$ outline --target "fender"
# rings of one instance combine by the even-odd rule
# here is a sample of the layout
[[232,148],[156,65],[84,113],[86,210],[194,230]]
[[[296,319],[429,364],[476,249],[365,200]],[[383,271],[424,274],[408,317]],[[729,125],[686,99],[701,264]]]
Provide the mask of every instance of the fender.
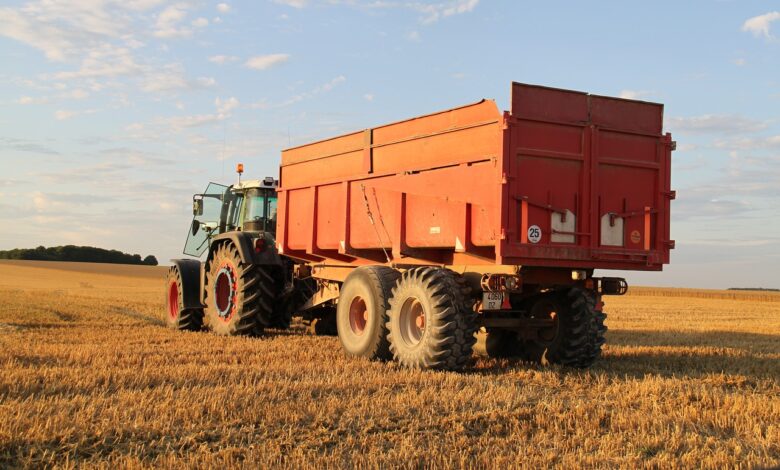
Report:
[[204,307],[201,301],[201,265],[200,261],[191,259],[174,259],[170,261],[176,266],[180,274],[182,285],[182,289],[183,309],[200,309]]
[[[273,237],[270,233],[256,232],[232,231],[216,235],[212,241],[209,255],[209,259],[216,246],[229,239],[237,249],[242,262],[246,264],[271,265],[281,265],[281,259],[277,251],[275,241]],[[264,251],[260,253],[256,253],[254,249],[254,240],[258,238],[264,238],[266,241],[266,247]]]

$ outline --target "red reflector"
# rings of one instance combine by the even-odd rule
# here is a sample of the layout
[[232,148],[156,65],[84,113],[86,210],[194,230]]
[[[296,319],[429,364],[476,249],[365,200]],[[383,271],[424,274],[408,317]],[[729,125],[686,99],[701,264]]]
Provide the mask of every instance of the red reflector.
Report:
[[261,238],[255,240],[254,248],[256,253],[260,253],[264,251],[266,247],[266,243],[265,239]]
[[501,308],[503,310],[508,310],[512,308],[511,305],[509,298],[509,294],[507,293],[504,294],[504,299],[502,303]]

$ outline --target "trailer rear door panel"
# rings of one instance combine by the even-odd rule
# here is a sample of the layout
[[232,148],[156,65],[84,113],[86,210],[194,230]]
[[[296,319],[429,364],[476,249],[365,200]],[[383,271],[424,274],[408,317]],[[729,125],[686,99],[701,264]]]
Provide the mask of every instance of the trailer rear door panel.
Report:
[[583,93],[513,83],[512,113],[506,130],[505,151],[509,187],[504,205],[506,223],[502,262],[509,264],[612,267],[616,268],[659,269],[668,259],[669,247],[669,172],[671,143],[670,136],[661,134],[663,107],[658,104],[588,95]]

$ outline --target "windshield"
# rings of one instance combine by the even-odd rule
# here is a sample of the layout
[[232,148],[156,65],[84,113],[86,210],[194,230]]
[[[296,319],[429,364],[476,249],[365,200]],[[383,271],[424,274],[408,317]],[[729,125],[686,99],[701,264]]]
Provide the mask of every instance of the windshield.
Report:
[[244,216],[244,228],[252,230],[260,230],[275,233],[277,212],[277,200],[276,193],[266,189],[262,190],[251,190],[247,192],[246,196]]
[[218,230],[220,223],[224,197],[228,188],[227,186],[214,183],[210,183],[202,195],[203,214],[193,218],[193,221],[198,221],[199,225],[198,230],[193,234],[192,229],[193,225],[190,226],[184,249],[184,254],[195,257],[199,257],[209,248],[208,240],[209,232]]

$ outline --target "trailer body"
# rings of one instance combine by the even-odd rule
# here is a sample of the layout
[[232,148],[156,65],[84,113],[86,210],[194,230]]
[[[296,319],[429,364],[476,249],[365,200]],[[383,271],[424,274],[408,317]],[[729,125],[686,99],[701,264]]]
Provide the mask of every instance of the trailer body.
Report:
[[637,270],[661,270],[675,244],[669,237],[671,152],[675,146],[670,134],[662,133],[663,105],[513,82],[510,111],[500,112],[494,101],[488,100],[283,150],[281,162],[276,246],[280,253],[315,264],[352,266],[381,263],[412,265],[479,266],[496,265]]

